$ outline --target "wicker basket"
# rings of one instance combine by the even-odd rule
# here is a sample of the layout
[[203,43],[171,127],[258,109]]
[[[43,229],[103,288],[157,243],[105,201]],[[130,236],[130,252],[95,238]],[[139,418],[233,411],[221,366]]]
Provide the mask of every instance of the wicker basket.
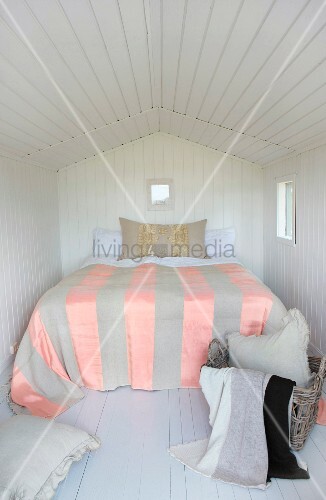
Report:
[[[321,358],[317,357],[309,357],[309,364],[312,372],[316,373],[313,385],[307,389],[295,387],[293,393],[293,403],[291,415],[290,438],[291,447],[295,450],[299,450],[303,448],[305,442],[317,419],[318,407],[319,400],[321,396],[323,384],[326,373],[326,356]],[[228,367],[229,355],[227,347],[221,343],[218,339],[214,339],[209,346],[208,357],[206,366],[217,368],[221,368]]]

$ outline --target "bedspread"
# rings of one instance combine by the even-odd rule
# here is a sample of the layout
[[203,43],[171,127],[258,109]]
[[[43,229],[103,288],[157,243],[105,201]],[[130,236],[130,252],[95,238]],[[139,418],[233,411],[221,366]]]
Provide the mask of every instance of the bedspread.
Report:
[[176,268],[159,266],[155,264],[143,264],[133,268],[122,268],[105,265],[92,265],[79,270],[64,279],[41,298],[34,311],[27,330],[20,345],[15,361],[11,391],[12,400],[36,415],[53,416],[63,411],[83,397],[82,386],[98,390],[107,390],[130,384],[135,389],[153,390],[186,387],[199,387],[200,367],[206,362],[209,342],[215,337],[223,337],[227,331],[239,331],[244,335],[267,333],[277,331],[287,311],[277,297],[251,273],[239,264],[226,264]]

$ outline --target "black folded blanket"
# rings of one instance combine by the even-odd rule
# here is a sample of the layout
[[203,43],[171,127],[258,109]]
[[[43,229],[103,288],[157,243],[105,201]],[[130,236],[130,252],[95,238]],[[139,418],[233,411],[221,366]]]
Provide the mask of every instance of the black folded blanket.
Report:
[[265,392],[264,403],[264,421],[269,461],[268,474],[268,479],[272,478],[295,479],[309,479],[309,472],[299,467],[295,455],[290,451],[289,442],[289,404],[295,382],[273,375],[269,381]]

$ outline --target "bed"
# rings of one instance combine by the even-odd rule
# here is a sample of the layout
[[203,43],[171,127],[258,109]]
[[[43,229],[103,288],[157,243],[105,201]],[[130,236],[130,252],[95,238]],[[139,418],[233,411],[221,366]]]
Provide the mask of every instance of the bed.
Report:
[[200,367],[206,362],[209,342],[215,337],[223,338],[228,331],[239,331],[244,335],[269,334],[279,329],[286,310],[282,303],[258,278],[237,262],[225,263],[212,259],[172,258],[160,259],[148,256],[138,263],[129,260],[113,261],[90,259],[85,266],[67,277],[43,296],[36,306],[18,351],[14,366],[11,393],[12,401],[35,415],[51,417],[67,409],[83,397],[82,387],[105,391],[128,385],[135,389],[154,390],[199,386]]

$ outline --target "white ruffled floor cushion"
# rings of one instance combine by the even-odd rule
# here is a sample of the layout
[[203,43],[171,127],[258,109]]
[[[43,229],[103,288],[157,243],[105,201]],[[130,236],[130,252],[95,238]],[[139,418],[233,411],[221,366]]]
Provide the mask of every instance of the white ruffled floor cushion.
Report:
[[90,435],[86,432],[67,425],[57,423],[37,417],[25,415],[20,415],[11,418],[0,425],[0,499],[5,500],[47,500],[52,498],[59,483],[65,479],[73,462],[80,460],[86,452],[95,450],[101,445],[98,438]]

